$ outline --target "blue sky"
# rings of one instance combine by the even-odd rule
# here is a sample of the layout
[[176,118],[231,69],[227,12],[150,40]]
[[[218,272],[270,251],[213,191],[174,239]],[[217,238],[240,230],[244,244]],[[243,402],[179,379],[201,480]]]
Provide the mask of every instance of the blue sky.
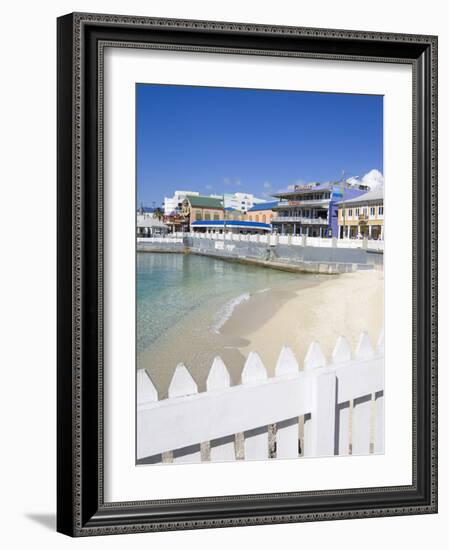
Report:
[[373,169],[383,172],[383,97],[379,96],[200,87],[138,84],[136,91],[137,143],[137,205],[162,205],[164,196],[171,196],[175,189],[195,190],[205,194],[218,193],[249,192],[263,198],[269,198],[270,193],[298,182],[339,180],[344,169],[346,176],[361,176]]

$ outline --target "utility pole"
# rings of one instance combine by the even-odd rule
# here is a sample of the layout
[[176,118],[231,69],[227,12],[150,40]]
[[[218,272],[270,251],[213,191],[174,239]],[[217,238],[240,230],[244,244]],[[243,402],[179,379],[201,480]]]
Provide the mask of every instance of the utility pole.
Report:
[[343,216],[343,233],[342,238],[346,237],[345,236],[346,213],[345,198],[345,171],[343,168],[342,175],[342,196]]
[[222,197],[223,207],[223,239],[225,239],[226,227],[226,218],[225,199],[225,195],[223,192],[223,199]]

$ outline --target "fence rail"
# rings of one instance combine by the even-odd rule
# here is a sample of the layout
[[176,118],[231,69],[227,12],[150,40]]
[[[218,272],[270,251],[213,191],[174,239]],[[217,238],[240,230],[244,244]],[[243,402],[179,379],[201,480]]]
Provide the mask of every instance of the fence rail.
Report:
[[174,236],[168,236],[164,237],[138,237],[137,240],[138,243],[165,243],[163,244],[170,243],[183,243],[183,238]]
[[354,239],[345,238],[343,239],[332,238],[310,237],[303,235],[260,234],[243,234],[228,232],[224,233],[216,233],[210,232],[200,233],[192,232],[188,233],[176,232],[163,237],[140,237],[136,240],[141,243],[150,242],[160,243],[175,242],[182,242],[185,237],[202,239],[223,240],[264,243],[268,245],[274,245],[281,244],[297,246],[306,246],[330,248],[332,247],[341,248],[362,248],[377,252],[383,252],[384,248],[384,240]]
[[[158,394],[147,372],[141,368],[137,376],[137,459],[147,458],[151,462],[198,462],[202,460],[220,461],[237,459],[290,458],[301,456],[323,456],[357,454],[382,453],[384,448],[384,401],[383,334],[374,350],[367,332],[362,332],[353,358],[347,338],[338,337],[329,365],[317,341],[311,342],[301,371],[291,348],[285,347],[281,350],[275,369],[275,375],[269,379],[266,369],[257,353],[250,352],[242,372],[240,384],[232,386],[228,371],[220,356],[214,359],[207,378],[206,391],[199,393],[197,385],[185,366],[180,363],[176,368],[169,387],[167,399],[158,401]],[[238,452],[237,438],[243,439],[243,452]]]

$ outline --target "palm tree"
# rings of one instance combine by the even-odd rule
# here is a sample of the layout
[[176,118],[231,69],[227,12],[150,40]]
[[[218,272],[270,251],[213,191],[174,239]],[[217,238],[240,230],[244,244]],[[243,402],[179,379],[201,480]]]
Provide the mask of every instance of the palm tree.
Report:
[[159,220],[159,221],[163,219],[164,215],[164,213],[160,207],[157,207],[154,211],[154,217]]

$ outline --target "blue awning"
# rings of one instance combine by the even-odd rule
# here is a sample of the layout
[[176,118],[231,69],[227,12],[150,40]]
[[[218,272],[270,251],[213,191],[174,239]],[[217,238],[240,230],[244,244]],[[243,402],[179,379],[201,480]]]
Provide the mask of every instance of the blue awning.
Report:
[[266,223],[246,221],[234,220],[199,220],[191,223],[191,228],[202,227],[208,228],[222,229],[226,224],[226,227],[234,228],[247,229],[263,229],[261,230],[271,231],[271,225]]

